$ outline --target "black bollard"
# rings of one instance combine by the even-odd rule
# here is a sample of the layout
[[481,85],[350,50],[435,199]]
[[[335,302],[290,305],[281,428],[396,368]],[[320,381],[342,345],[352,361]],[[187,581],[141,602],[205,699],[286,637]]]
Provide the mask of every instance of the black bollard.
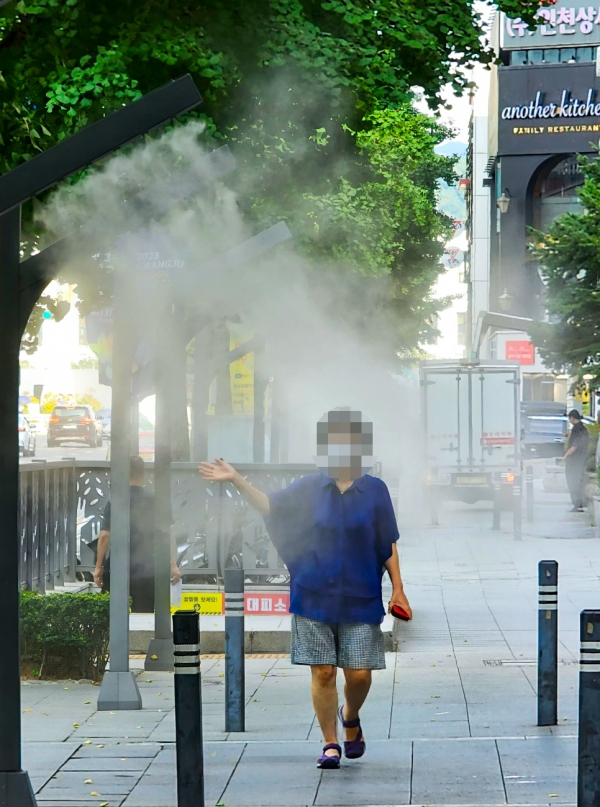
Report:
[[225,730],[229,732],[245,732],[245,665],[244,642],[244,569],[226,569],[224,573],[225,597]]
[[538,623],[538,726],[548,726],[557,724],[558,665],[558,563],[554,561],[540,561],[539,566],[539,600]]
[[534,519],[534,485],[533,466],[527,466],[525,475],[526,483],[526,515],[528,523],[533,523]]
[[579,698],[578,784],[577,795],[577,807],[597,807],[600,803],[600,610],[585,610],[581,613],[580,632],[581,649],[580,654]]
[[173,617],[174,669],[177,773],[177,807],[205,807],[202,723],[202,701],[201,696],[199,615],[195,612],[177,611]]

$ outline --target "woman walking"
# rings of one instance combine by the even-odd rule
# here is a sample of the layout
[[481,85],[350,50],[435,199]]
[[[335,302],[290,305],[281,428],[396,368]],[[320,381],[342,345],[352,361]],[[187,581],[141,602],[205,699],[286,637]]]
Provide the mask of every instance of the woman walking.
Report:
[[[324,746],[317,765],[321,768],[339,769],[342,750],[338,742],[337,721],[341,721],[344,731],[344,755],[351,760],[362,757],[366,749],[359,713],[371,686],[372,670],[385,669],[384,644],[381,623],[385,613],[382,600],[382,579],[384,568],[389,573],[393,588],[388,610],[396,604],[413,616],[403,588],[396,544],[399,535],[390,495],[384,481],[366,474],[372,463],[372,424],[363,422],[361,413],[344,407],[327,413],[317,424],[317,464],[322,472],[301,478],[283,490],[267,495],[251,485],[229,464],[221,460],[201,464],[199,471],[206,480],[233,483],[248,503],[264,517],[270,536],[290,572],[291,662],[311,667],[313,705],[323,734]],[[343,670],[345,699],[338,711],[337,668]]]

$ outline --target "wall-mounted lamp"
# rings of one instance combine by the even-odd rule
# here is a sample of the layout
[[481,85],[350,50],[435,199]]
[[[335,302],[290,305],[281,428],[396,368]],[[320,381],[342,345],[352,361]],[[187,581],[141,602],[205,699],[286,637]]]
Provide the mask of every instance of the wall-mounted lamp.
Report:
[[505,289],[503,293],[499,298],[499,303],[502,311],[506,312],[510,311],[512,307],[513,299],[512,295]]
[[501,214],[504,214],[508,211],[511,199],[512,198],[507,188],[505,188],[500,196],[497,200],[497,205],[499,209]]

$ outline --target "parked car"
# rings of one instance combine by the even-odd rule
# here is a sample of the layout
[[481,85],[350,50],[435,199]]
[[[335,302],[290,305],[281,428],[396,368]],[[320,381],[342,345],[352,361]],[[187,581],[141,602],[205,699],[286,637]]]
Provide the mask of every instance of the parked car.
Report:
[[19,414],[18,425],[19,449],[20,456],[27,457],[34,457],[36,452],[36,440],[29,423],[25,415]]
[[76,405],[72,406],[55,406],[49,421],[47,437],[47,447],[54,447],[65,442],[81,442],[86,443],[91,447],[101,446],[103,441],[102,426],[95,413],[94,409],[88,405]]
[[[523,460],[537,458],[547,458],[562,457],[565,451],[570,425],[566,413],[559,415],[533,414],[524,414],[521,421],[522,429],[522,452]],[[587,426],[594,424],[594,419],[583,417],[582,422]]]

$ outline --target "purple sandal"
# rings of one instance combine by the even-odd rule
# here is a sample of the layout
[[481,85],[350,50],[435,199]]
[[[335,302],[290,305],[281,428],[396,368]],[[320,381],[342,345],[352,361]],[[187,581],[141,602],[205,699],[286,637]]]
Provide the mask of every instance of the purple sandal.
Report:
[[[317,767],[323,769],[339,769],[342,751],[341,747],[335,743],[328,743],[323,748],[323,754],[318,758]],[[338,756],[330,756],[325,754],[325,751],[329,750],[333,749],[337,751]]]
[[358,732],[356,738],[350,741],[344,741],[344,753],[347,759],[357,759],[363,756],[366,750],[366,744],[363,738],[363,734],[359,718],[350,721],[346,721],[343,716],[343,704],[339,709],[338,714],[344,728],[358,728]]

